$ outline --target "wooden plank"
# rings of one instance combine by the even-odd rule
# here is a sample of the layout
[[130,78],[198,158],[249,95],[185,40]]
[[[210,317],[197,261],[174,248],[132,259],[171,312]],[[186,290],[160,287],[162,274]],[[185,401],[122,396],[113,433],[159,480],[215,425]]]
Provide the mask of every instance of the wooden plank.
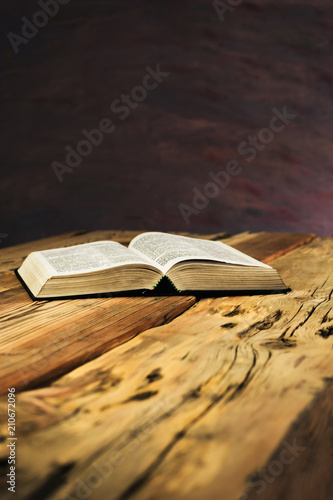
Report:
[[[244,252],[258,260],[268,263],[277,258],[311,241],[316,237],[312,234],[292,233],[262,232],[250,235],[249,233],[246,238],[242,238],[231,243],[231,246],[243,252]],[[228,243],[228,239],[223,242]]]
[[[38,498],[52,500],[75,498],[85,490],[91,500],[168,498],[192,500],[203,498],[233,500],[247,489],[246,478],[265,465],[273,453],[286,437],[291,425],[317,394],[325,389],[325,379],[332,376],[332,337],[333,240],[317,239],[273,262],[292,291],[285,295],[219,298],[202,300],[170,323],[147,331],[127,343],[72,371],[48,387],[22,393],[17,400],[22,435],[20,451],[20,484],[24,485],[17,494],[18,499]],[[36,446],[39,452],[32,462],[31,457]]]
[[9,383],[13,385],[17,391],[48,382],[52,378],[57,377],[79,365],[128,340],[144,330],[169,321],[195,303],[195,297],[177,296],[175,297],[132,297],[93,299],[86,299],[37,302],[32,304],[28,315],[19,313],[17,317],[13,313],[9,320],[5,317],[1,325],[2,329],[0,339],[1,357],[0,385],[2,395],[6,391]]
[[[257,500],[259,494],[261,500],[299,499],[307,500],[332,498],[333,487],[332,460],[333,425],[332,421],[333,409],[333,386],[331,380],[323,391],[311,402],[288,432],[283,442],[273,453],[265,467],[254,472],[248,480],[249,486],[246,492],[239,500]],[[288,444],[295,445],[292,450],[294,454],[288,453]]]
[[0,284],[0,318],[4,318],[4,316],[8,316],[13,310],[17,310],[22,307],[31,305],[33,301],[20,282],[13,271],[1,274]]
[[[6,272],[2,276],[0,292],[0,334],[2,390],[6,391],[6,379],[11,378],[16,385],[18,390],[46,383],[49,379],[73,368],[86,359],[92,359],[106,350],[126,341],[141,331],[169,320],[191,306],[195,301],[194,297],[118,298],[100,298],[58,301],[54,302],[45,301],[32,301],[12,271],[7,272],[11,265],[18,266],[28,253],[36,250],[89,242],[106,239],[112,239],[127,245],[138,232],[130,231],[99,231],[91,233],[75,232],[1,250],[2,265],[0,269]],[[79,355],[73,347],[77,340],[83,346],[82,336],[85,336],[85,351]],[[225,233],[202,236],[206,238],[222,238]],[[121,325],[118,317],[120,308],[124,315]],[[75,317],[75,324],[69,321]],[[150,314],[146,313],[151,307]],[[124,330],[127,323],[127,331]]]
[[[156,324],[163,324],[163,317],[173,317],[192,305],[195,301],[194,297],[187,299],[180,297],[168,298],[155,298],[152,313],[157,312],[159,300],[164,315],[158,315],[155,324],[150,316],[148,322],[146,312],[150,305],[148,298],[100,298],[56,301],[32,301],[12,272],[3,274],[0,313],[0,353],[2,360],[0,379],[4,391],[7,380],[11,379],[16,384],[17,390],[37,386],[76,367],[86,359],[91,359],[98,356],[106,350],[127,341],[135,335]],[[272,247],[268,238],[262,233],[256,237],[257,246],[260,246],[261,257],[266,258]],[[227,240],[231,246],[234,241],[245,244],[247,239],[252,239],[251,235],[245,233]],[[80,342],[80,348],[85,341],[85,352],[75,350],[75,342]],[[125,315],[120,327],[117,316],[121,308]],[[281,238],[281,251],[286,244],[286,238]],[[274,251],[278,248],[277,238],[275,238]],[[222,235],[210,235],[217,240]],[[137,323],[137,327],[133,329],[133,319]],[[128,325],[128,331],[124,332],[126,321]],[[167,304],[170,309],[168,316],[166,309]],[[131,310],[131,316],[126,312]],[[69,239],[65,236],[65,243]],[[75,324],[71,321],[75,317]],[[117,235],[120,240],[123,236]],[[101,336],[104,331],[108,332]]]

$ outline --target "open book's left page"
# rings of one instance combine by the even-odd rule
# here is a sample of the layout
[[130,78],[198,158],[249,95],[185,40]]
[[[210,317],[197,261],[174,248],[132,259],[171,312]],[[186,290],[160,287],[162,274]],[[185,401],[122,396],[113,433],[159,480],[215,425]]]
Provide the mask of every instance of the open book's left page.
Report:
[[148,264],[150,267],[153,263],[143,256],[139,256],[129,249],[119,243],[111,241],[100,241],[68,247],[37,252],[57,274],[70,274],[90,272],[120,266],[135,264]]
[[117,242],[107,241],[101,241],[61,248],[30,253],[18,270],[18,274],[28,287],[34,297],[38,298],[72,296],[95,293],[104,293],[141,289],[151,289],[159,280],[161,273],[159,269],[145,257],[139,255]]

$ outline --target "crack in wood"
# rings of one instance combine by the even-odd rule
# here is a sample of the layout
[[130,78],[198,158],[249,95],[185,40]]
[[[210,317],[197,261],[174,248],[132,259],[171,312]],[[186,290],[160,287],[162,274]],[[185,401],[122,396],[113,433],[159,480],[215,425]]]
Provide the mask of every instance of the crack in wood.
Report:
[[[259,436],[268,451],[274,442],[274,424],[283,425],[297,413],[304,403],[296,401],[300,393],[306,402],[310,397],[307,391],[319,388],[318,379],[325,380],[324,375],[329,375],[328,342],[314,337],[333,328],[326,301],[315,306],[329,292],[316,287],[311,297],[308,288],[323,280],[327,271],[321,263],[307,274],[298,273],[305,256],[294,254],[295,267],[286,261],[276,265],[290,277],[295,288],[295,293],[268,302],[267,297],[248,299],[240,304],[241,298],[211,301],[199,306],[199,314],[175,325],[176,329],[161,330],[161,336],[152,334],[150,340],[139,345],[133,341],[133,348],[120,355],[94,362],[93,367],[107,366],[109,370],[79,372],[71,378],[59,382],[59,388],[51,387],[49,393],[37,393],[44,406],[33,406],[34,394],[23,394],[23,404],[30,407],[24,424],[36,419],[36,427],[49,438],[50,450],[40,448],[41,464],[46,469],[39,471],[36,463],[29,463],[34,444],[33,437],[23,453],[26,461],[20,473],[27,485],[26,500],[60,498],[62,493],[56,485],[51,493],[52,480],[58,471],[59,483],[65,475],[67,483],[63,490],[71,488],[75,478],[90,471],[93,462],[115,449],[124,455],[130,440],[138,436],[147,439],[147,427],[155,429],[149,439],[149,457],[143,445],[137,455],[127,456],[123,470],[119,469],[109,482],[92,494],[92,498],[111,498],[126,499],[139,492],[138,498],[158,498],[160,488],[161,496],[175,492],[183,477],[174,467],[181,467],[182,452],[187,459],[185,474],[198,472],[198,478],[193,480],[194,487],[202,481],[208,492],[213,481],[219,481],[219,486],[231,481],[230,477],[223,478],[223,469],[214,471],[214,466],[219,458],[218,438],[222,435],[228,441],[227,433],[235,433],[236,437],[228,443],[233,445],[253,432],[252,438]],[[290,330],[299,328],[308,320],[304,337],[316,341],[310,356],[305,357],[308,345],[298,341],[301,331],[296,334],[294,339],[284,338]],[[58,456],[64,452],[62,462],[74,462],[76,467],[69,473],[58,468]],[[125,416],[129,418],[114,430],[109,429],[109,417]],[[200,447],[200,439],[214,439],[207,446],[207,454],[192,453]],[[283,356],[273,350],[296,347],[300,350]],[[120,375],[125,381],[116,391],[109,390]],[[148,352],[145,362],[136,364],[137,352]],[[105,394],[96,394],[100,374],[103,380]],[[234,332],[247,327],[248,334],[240,340]],[[257,458],[261,451],[254,446],[251,458],[260,465]],[[274,318],[272,310],[277,312],[278,306],[283,312],[283,318]],[[293,367],[301,364],[307,372],[304,376]],[[173,420],[159,427],[154,426],[173,415]],[[162,400],[168,389],[171,398],[175,393],[175,400]],[[243,481],[242,470],[234,468],[234,474]],[[59,444],[59,431],[65,431],[64,443]],[[121,407],[128,399],[135,402],[127,409]],[[77,414],[69,426],[63,424],[70,416]],[[232,418],[220,425],[230,409]],[[148,389],[159,388],[158,398]],[[164,378],[160,384],[160,370],[157,366],[162,366]],[[165,309],[161,309],[162,323],[166,321]],[[111,366],[117,366],[115,375],[111,378]],[[167,490],[171,478],[173,491]],[[202,469],[206,475],[204,481],[200,476]],[[280,369],[286,369],[281,381]],[[313,369],[313,381],[307,374]],[[265,413],[270,404],[274,411]],[[165,363],[170,358],[172,370]],[[290,387],[285,379],[290,373]],[[22,311],[13,307],[14,315]],[[49,433],[53,423],[58,426]],[[190,355],[195,359],[187,364]],[[113,406],[120,409],[113,414]],[[88,319],[89,327],[95,321]],[[107,414],[99,412],[111,409]],[[253,423],[253,431],[247,426]],[[246,419],[246,428],[241,426]],[[82,454],[85,445],[88,451]],[[281,335],[282,326],[286,331]],[[250,385],[249,396],[246,388]],[[186,372],[189,365],[192,371]]]
[[[327,300],[328,302],[330,301],[333,290],[332,290],[329,295],[328,299],[324,299],[314,306],[313,306],[308,315],[303,322],[299,323],[294,329],[289,336],[289,338],[293,336],[296,330],[298,329],[306,323],[313,314],[317,308]],[[327,276],[322,285],[321,288],[324,287],[330,276],[331,275]],[[315,292],[318,290],[319,286],[317,286],[311,294],[312,297],[314,297]],[[303,307],[303,303],[301,307],[299,310]],[[285,336],[283,335],[287,332],[284,332],[282,336]],[[298,311],[295,316],[297,315],[299,311]]]
[[[118,500],[126,500],[138,491],[149,481],[150,477],[154,472],[162,463],[168,454],[180,440],[184,438],[190,429],[218,404],[222,399],[226,398],[226,403],[233,400],[240,395],[254,377],[253,371],[257,360],[257,351],[252,347],[253,357],[252,363],[243,380],[238,385],[231,384],[219,395],[217,395],[211,403],[198,415],[192,420],[182,429],[175,434],[171,442],[164,448],[141,476],[130,485],[118,498]],[[235,356],[228,370],[229,371],[236,361],[238,348],[235,348]],[[234,389],[231,395],[227,399],[226,396],[232,389]],[[179,404],[176,409],[183,405]],[[160,417],[156,422],[161,420],[161,417]],[[184,398],[183,401],[189,398]],[[168,416],[171,414],[168,411]],[[175,410],[173,408],[172,414]]]
[[318,307],[326,301],[324,300],[323,300],[311,308],[311,309],[306,318],[295,327],[292,331],[289,336],[289,338],[293,336],[295,332],[307,322],[313,314]]
[[236,335],[240,338],[247,337],[251,337],[257,333],[257,330],[266,330],[271,328],[274,324],[276,322],[282,317],[282,311],[280,310],[275,311],[277,312],[272,313],[269,315],[263,320],[259,321],[255,323],[245,330],[244,330]]
[[321,324],[326,323],[328,320],[329,322],[328,317],[328,316],[332,309],[330,308],[327,312],[323,318],[321,322]]
[[257,351],[253,348],[255,347],[251,346],[253,354],[253,358],[252,363],[242,382],[238,385],[234,391],[226,400],[226,402],[233,400],[237,393],[238,397],[244,390],[248,385],[253,378],[255,376],[252,373],[256,365],[257,357]]
[[127,399],[126,402],[135,401],[140,401],[148,399],[158,394],[158,391],[146,391],[144,392],[138,393]]
[[238,323],[234,323],[230,322],[231,323],[226,323],[221,325],[221,328],[230,329],[238,325],[236,324]]
[[[295,318],[299,313],[303,307],[304,304],[302,303],[295,314],[288,320],[287,324],[290,324]],[[287,327],[284,331],[279,338],[282,339],[283,339],[290,328],[291,327]]]
[[230,312],[226,314],[224,314],[224,317],[231,317],[235,316],[239,314],[242,314],[244,311],[240,309],[240,306],[239,305],[237,306]]
[[54,471],[50,474],[40,486],[29,495],[26,498],[26,500],[45,500],[63,485],[67,481],[67,476],[71,470],[75,466],[75,462],[69,462],[69,463],[57,466]]
[[320,329],[316,334],[316,335],[320,335],[322,338],[326,339],[333,335],[333,325],[326,328]]
[[154,382],[163,378],[163,377],[161,373],[161,368],[157,368],[151,372],[146,376],[146,380],[147,380],[149,384]]
[[282,338],[278,338],[278,339],[269,340],[265,342],[260,344],[260,345],[264,347],[276,349],[280,349],[293,348],[297,346],[297,344],[296,340]]

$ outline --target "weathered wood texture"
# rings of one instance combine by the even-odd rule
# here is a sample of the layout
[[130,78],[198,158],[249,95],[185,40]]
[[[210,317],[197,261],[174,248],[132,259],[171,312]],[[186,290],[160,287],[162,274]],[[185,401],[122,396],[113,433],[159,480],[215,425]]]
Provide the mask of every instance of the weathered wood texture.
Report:
[[302,245],[311,241],[316,236],[307,234],[274,233],[261,232],[256,234],[251,235],[249,234],[247,238],[241,238],[238,242],[236,239],[232,245],[239,250],[247,253],[253,257],[266,263],[270,262],[275,259],[297,248]]
[[[304,411],[300,417],[290,429],[284,440],[271,457],[266,467],[254,473],[250,478],[250,486],[242,500],[257,500],[259,494],[261,500],[281,500],[287,498],[291,500],[310,499],[322,500],[331,499],[333,495],[332,455],[333,443],[333,425],[332,421],[333,409],[333,390],[332,379],[328,385],[312,402]],[[288,453],[288,444],[294,444],[293,451]]]
[[[18,390],[25,389],[44,384],[51,379],[68,371],[133,337],[142,331],[167,322],[195,303],[195,298],[178,296],[172,297],[101,298],[48,301],[32,301],[12,271],[3,275],[1,290],[0,323],[1,327],[0,346],[1,371],[0,376],[0,394],[3,394],[10,382]],[[43,247],[43,242],[38,241],[28,245],[20,245],[12,249],[2,251],[5,266],[19,265],[28,252],[42,248],[49,248],[106,239],[115,239],[127,245],[136,233],[111,231],[88,233],[82,231],[59,237],[48,238]],[[303,242],[309,235],[289,235],[277,238],[272,242],[262,234],[250,236],[246,233],[226,240],[237,248],[250,238],[249,254],[255,254],[258,259],[268,259],[272,253],[286,251],[294,241]],[[205,236],[214,240],[222,239],[224,233]]]
[[[83,231],[77,231],[68,234],[49,238],[22,245],[0,251],[0,271],[2,275],[0,290],[0,323],[1,327],[0,346],[1,371],[0,376],[0,393],[6,392],[9,381],[18,389],[33,387],[65,372],[131,338],[141,331],[168,321],[195,303],[195,297],[175,297],[99,298],[57,301],[32,301],[16,277],[13,270],[20,266],[27,254],[33,251],[61,246],[67,246],[99,240],[112,239],[126,245],[139,233],[134,231],[98,231],[90,233]],[[211,239],[224,238],[225,232],[202,236]],[[79,350],[75,342],[79,342]],[[189,233],[176,233],[186,235]]]
[[154,326],[165,323],[180,314],[195,302],[195,297],[131,297],[96,299],[81,299],[70,301],[52,301],[33,304],[0,319],[3,324],[0,340],[1,371],[0,376],[1,394],[10,385],[18,390],[42,384],[126,341],[143,331]]
[[[332,312],[333,266],[333,240],[316,238],[272,262],[292,290],[287,294],[210,298],[202,299],[169,323],[150,329],[75,369],[44,387],[22,392],[18,397],[18,434],[20,438],[17,499],[52,500],[89,498],[93,500],[214,499],[232,500],[256,498],[320,500],[330,498],[331,449],[328,439],[332,437],[331,401],[333,318]],[[234,244],[257,239],[256,248],[263,247],[258,236],[244,234],[234,238]],[[10,498],[3,480],[3,498]],[[6,436],[6,421],[1,425],[1,435]],[[261,248],[263,260],[270,257]],[[5,410],[6,402],[2,399],[1,410]],[[7,457],[3,448],[1,458]],[[274,253],[282,251],[275,246]]]

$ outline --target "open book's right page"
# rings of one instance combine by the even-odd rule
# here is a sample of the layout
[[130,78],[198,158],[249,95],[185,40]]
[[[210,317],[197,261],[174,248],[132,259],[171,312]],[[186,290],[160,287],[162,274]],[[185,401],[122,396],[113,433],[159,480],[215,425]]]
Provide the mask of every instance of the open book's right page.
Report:
[[165,274],[170,270],[172,266],[180,262],[188,260],[205,260],[237,265],[262,267],[271,268],[266,264],[264,264],[223,243],[157,232],[148,232],[135,237],[130,244],[129,248],[137,253],[154,261],[157,267]]

